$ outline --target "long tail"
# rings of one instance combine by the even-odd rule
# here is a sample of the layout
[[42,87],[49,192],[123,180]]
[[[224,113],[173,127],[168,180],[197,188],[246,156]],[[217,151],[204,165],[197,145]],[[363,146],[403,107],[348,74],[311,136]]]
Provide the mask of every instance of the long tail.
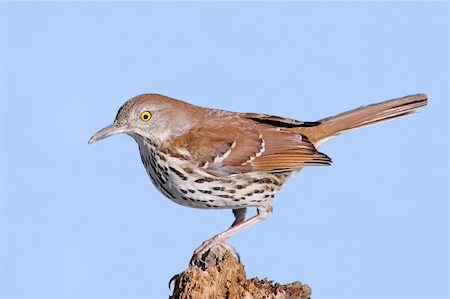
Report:
[[339,114],[331,117],[325,118],[317,122],[319,124],[310,127],[296,128],[301,133],[307,136],[312,143],[317,147],[321,145],[331,138],[343,132],[396,118],[406,116],[415,113],[415,109],[427,105],[427,98],[426,94],[416,94],[386,101],[362,107]]

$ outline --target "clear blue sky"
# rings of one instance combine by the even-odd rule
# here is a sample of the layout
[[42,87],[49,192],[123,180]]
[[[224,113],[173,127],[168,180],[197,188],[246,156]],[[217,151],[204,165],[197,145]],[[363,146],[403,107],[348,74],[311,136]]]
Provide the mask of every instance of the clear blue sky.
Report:
[[91,146],[85,144],[93,133],[111,122],[122,102],[135,95],[148,92],[161,93],[204,106],[246,112],[262,112],[310,121],[374,102],[421,92],[429,94],[430,104],[416,115],[341,135],[320,149],[334,159],[333,166],[306,169],[287,183],[275,199],[273,215],[267,220],[233,237],[230,242],[240,253],[249,277],[266,277],[284,283],[299,280],[312,286],[314,298],[448,298],[448,4],[427,2],[319,2],[231,2],[227,3],[143,2],[1,2],[1,11],[1,216],[1,265],[0,298],[168,298],[168,279],[186,267],[192,252],[201,242],[230,225],[233,217],[230,210],[195,210],[176,205],[161,195],[151,184],[141,164],[136,143],[129,136],[117,136]]

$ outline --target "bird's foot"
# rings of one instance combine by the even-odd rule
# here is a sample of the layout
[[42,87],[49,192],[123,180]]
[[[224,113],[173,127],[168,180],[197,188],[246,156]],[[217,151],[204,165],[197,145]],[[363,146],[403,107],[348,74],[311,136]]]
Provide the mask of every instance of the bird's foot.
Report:
[[220,236],[221,235],[217,235],[212,238],[203,242],[194,252],[189,264],[192,266],[198,264],[197,262],[204,263],[206,262],[204,258],[206,253],[211,250],[214,246],[220,246],[226,250],[229,251],[236,256],[239,262],[240,262],[240,257],[238,252],[231,246],[226,243],[226,239]]

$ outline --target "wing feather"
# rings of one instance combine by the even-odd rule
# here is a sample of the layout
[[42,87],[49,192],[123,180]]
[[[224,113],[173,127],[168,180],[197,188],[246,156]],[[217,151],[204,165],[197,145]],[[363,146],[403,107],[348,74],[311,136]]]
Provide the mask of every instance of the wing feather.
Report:
[[258,122],[235,114],[213,118],[201,126],[192,128],[189,132],[178,137],[173,141],[172,148],[182,148],[190,154],[184,158],[216,175],[226,175],[253,172],[275,172],[295,170],[304,166],[327,165],[331,164],[331,159],[323,153],[318,152],[314,146],[305,136],[265,123]]

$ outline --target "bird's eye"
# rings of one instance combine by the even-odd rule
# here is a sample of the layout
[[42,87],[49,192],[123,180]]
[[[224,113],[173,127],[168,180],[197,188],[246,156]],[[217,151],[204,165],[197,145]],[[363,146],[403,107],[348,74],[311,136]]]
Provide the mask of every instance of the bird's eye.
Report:
[[145,111],[140,114],[140,119],[145,122],[148,122],[151,118],[152,116],[150,112],[149,111]]

